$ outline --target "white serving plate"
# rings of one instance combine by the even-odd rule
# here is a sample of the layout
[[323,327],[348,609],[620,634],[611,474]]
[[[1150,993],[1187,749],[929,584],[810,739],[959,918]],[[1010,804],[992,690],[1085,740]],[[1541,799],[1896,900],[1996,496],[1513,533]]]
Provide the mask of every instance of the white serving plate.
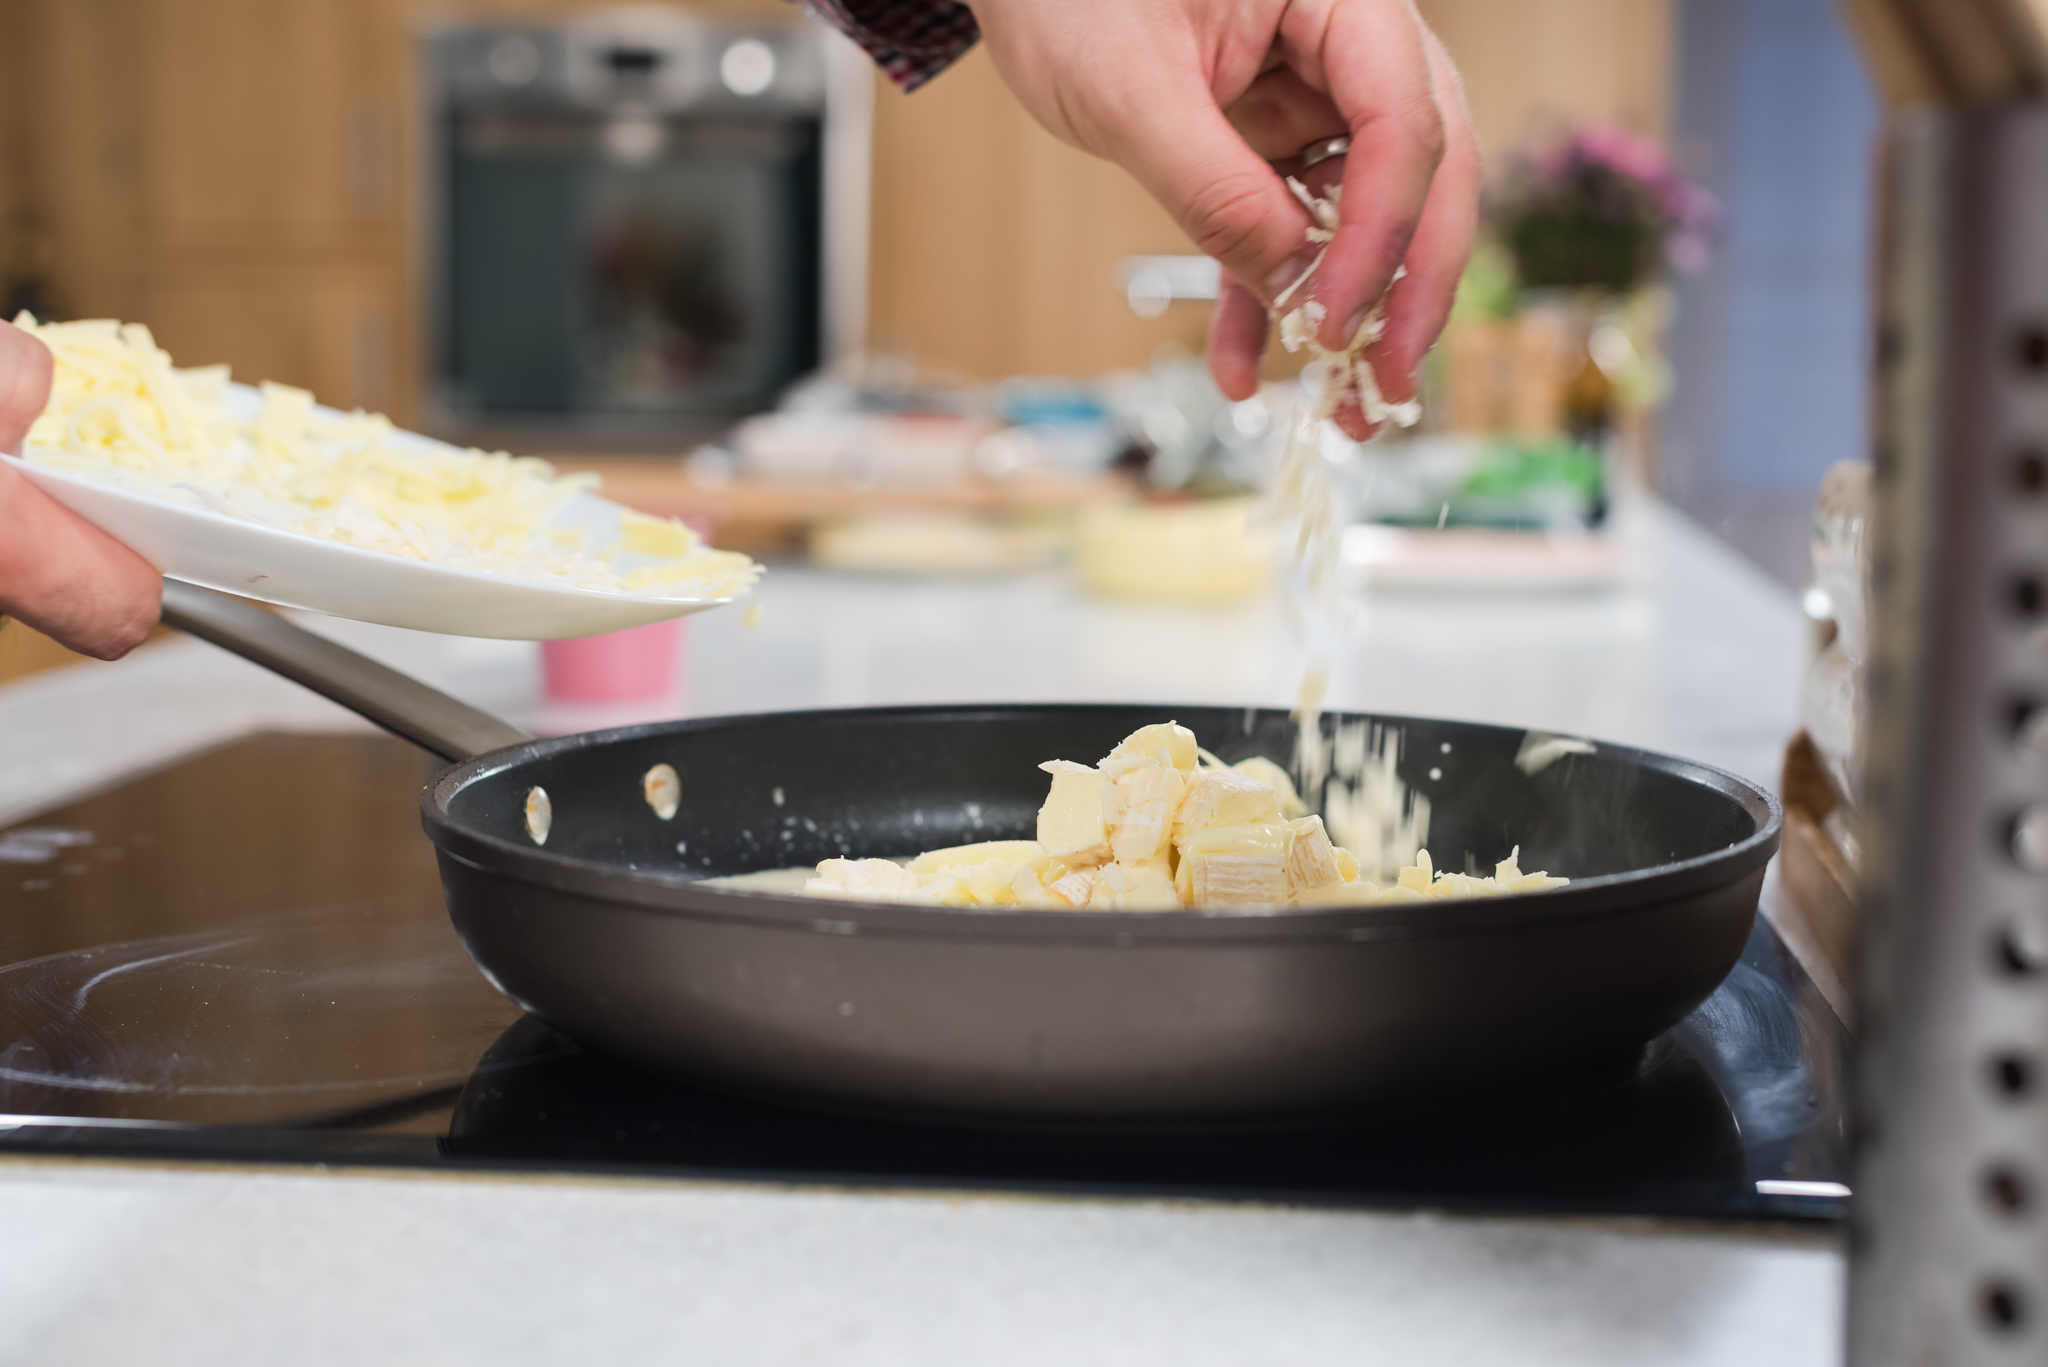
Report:
[[[379,624],[444,634],[505,639],[543,640],[585,637],[679,617],[730,603],[736,599],[668,597],[587,589],[429,563],[288,531],[90,480],[11,456],[0,456],[44,492],[142,555],[168,577],[273,604]],[[588,493],[567,501],[544,525],[590,527],[601,545],[615,531],[622,506]],[[257,392],[235,385],[230,407],[253,412]],[[400,433],[406,445],[444,446],[417,434]]]

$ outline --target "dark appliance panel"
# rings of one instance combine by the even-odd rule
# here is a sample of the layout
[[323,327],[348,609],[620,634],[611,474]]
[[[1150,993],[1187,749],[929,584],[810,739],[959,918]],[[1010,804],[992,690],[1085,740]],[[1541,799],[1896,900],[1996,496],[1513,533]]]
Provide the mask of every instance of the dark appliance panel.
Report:
[[448,30],[434,39],[437,200],[435,390],[444,429],[574,428],[586,432],[677,429],[759,411],[820,360],[823,73],[816,35],[803,27],[715,24],[675,14],[629,13],[562,28],[513,27]]

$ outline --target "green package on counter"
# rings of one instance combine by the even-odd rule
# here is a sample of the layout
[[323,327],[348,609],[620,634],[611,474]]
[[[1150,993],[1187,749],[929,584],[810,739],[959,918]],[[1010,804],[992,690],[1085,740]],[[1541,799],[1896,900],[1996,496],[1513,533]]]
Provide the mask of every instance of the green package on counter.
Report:
[[1421,460],[1410,459],[1405,478],[1379,482],[1367,501],[1366,519],[1383,524],[1412,527],[1477,527],[1533,531],[1584,530],[1602,524],[1607,509],[1606,460],[1601,450],[1565,437],[1530,440],[1504,437],[1438,440]]

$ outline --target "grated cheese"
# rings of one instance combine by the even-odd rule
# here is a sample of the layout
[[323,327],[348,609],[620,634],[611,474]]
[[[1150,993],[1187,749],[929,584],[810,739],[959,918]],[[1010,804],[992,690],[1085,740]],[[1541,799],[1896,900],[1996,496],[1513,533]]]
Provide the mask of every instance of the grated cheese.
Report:
[[1316,197],[1291,176],[1286,183],[1311,217],[1305,236],[1319,250],[1307,270],[1274,301],[1282,344],[1291,352],[1308,351],[1323,380],[1315,406],[1298,409],[1291,422],[1274,489],[1270,515],[1292,546],[1289,616],[1310,634],[1308,658],[1293,714],[1296,730],[1294,769],[1305,794],[1321,796],[1321,810],[1333,837],[1352,850],[1369,880],[1397,879],[1425,855],[1431,811],[1427,797],[1409,790],[1396,773],[1399,733],[1363,723],[1340,724],[1330,738],[1322,734],[1321,719],[1329,672],[1328,642],[1345,634],[1349,613],[1336,580],[1342,529],[1332,479],[1321,448],[1327,422],[1348,402],[1355,402],[1368,423],[1413,426],[1420,418],[1419,402],[1387,403],[1364,351],[1384,333],[1387,295],[1381,295],[1343,351],[1327,349],[1316,335],[1327,314],[1322,304],[1310,300],[1286,307],[1321,267],[1340,222],[1341,184]]
[[143,325],[102,320],[43,324],[24,312],[15,322],[48,345],[56,361],[51,400],[26,437],[23,459],[136,493],[326,540],[441,565],[590,590],[682,598],[728,597],[746,590],[762,571],[744,555],[714,550],[680,522],[625,511],[613,540],[597,546],[586,529],[549,525],[570,500],[597,487],[596,475],[559,476],[545,460],[442,446],[399,433],[381,414],[323,412],[305,390],[265,382],[254,415],[237,415],[225,365],[179,370]]

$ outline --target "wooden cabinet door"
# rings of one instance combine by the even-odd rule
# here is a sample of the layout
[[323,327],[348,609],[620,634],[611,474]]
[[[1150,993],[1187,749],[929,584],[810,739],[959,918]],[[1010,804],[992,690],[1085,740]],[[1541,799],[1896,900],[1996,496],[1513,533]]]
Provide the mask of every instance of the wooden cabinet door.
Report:
[[241,381],[271,380],[310,389],[322,402],[337,408],[390,412],[403,411],[410,396],[402,388],[403,364],[399,285],[393,271],[378,264],[331,263],[312,271],[295,264],[241,264],[228,268],[188,267],[147,283],[142,290],[142,312],[161,343],[183,364],[228,363]]
[[264,251],[366,247],[394,242],[399,228],[399,124],[404,104],[404,24],[396,5],[373,0],[152,0],[147,23],[153,57],[147,68],[143,214],[158,249],[176,252]]
[[1117,283],[1116,264],[1129,255],[1188,254],[1195,250],[1170,217],[1122,169],[1059,143],[1031,120],[1000,80],[986,53],[977,49],[925,87],[906,97],[883,83],[877,92],[870,343],[983,378],[1017,373],[1086,376],[1144,364],[1164,342],[1200,349],[1210,308],[1178,304],[1157,320],[1134,315]]

